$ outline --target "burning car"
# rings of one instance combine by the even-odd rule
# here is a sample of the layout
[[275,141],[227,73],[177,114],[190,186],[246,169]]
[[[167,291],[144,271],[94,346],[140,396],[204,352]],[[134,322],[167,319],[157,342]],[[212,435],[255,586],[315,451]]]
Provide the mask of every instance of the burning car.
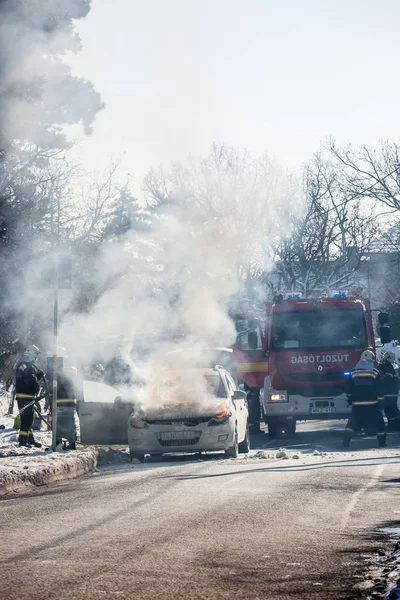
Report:
[[248,415],[246,392],[238,390],[234,379],[223,367],[218,365],[213,368],[201,369],[187,369],[179,371],[169,370],[160,374],[158,380],[153,383],[147,405],[133,411],[128,423],[128,440],[131,459],[136,458],[143,462],[145,454],[154,454],[211,451],[224,451],[227,457],[237,458],[239,452],[247,453],[250,449]]

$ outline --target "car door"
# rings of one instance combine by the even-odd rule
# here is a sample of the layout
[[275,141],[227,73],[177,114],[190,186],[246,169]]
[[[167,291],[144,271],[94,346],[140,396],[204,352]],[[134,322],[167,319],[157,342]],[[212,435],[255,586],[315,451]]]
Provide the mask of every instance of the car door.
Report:
[[133,402],[122,399],[120,391],[113,387],[97,381],[83,380],[83,400],[79,404],[80,439],[82,444],[89,445],[128,445],[128,421],[133,409]]
[[245,438],[247,423],[248,414],[247,407],[247,403],[245,399],[233,399],[234,393],[237,389],[237,387],[232,377],[229,373],[225,372],[224,375],[228,391],[228,394],[231,399],[231,401],[235,408],[237,416],[238,428],[238,438],[240,443]]

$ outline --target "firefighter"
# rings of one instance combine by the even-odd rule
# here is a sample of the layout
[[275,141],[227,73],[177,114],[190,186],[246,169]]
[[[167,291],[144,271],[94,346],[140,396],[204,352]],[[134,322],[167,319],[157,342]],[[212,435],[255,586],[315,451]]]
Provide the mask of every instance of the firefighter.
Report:
[[72,450],[76,450],[76,427],[75,416],[78,409],[78,402],[82,396],[80,392],[81,387],[79,374],[77,368],[72,365],[64,348],[57,348],[57,356],[63,359],[63,366],[61,371],[57,376],[57,410],[56,433],[56,445],[61,444],[64,438],[67,442],[66,449]]
[[382,378],[379,371],[374,368],[374,355],[370,350],[366,350],[361,354],[361,358],[357,365],[351,372],[347,384],[347,394],[349,403],[352,407],[352,413],[344,432],[343,446],[348,449],[353,433],[363,428],[368,431],[373,429],[376,433],[379,447],[386,447],[386,438],[385,425],[382,413],[382,404],[384,399]]
[[44,378],[44,374],[35,363],[41,352],[37,346],[31,345],[26,350],[24,354],[19,361],[16,368],[15,387],[16,385],[16,398],[20,415],[20,428],[18,440],[19,447],[41,447],[40,443],[35,441],[32,430],[34,418],[35,401],[37,397],[40,387],[39,382]]
[[398,394],[399,389],[398,370],[395,360],[396,358],[394,352],[390,351],[386,351],[382,356],[381,362],[379,363],[378,368],[382,376],[384,393],[384,410],[388,423],[387,429],[393,431],[400,430],[400,412],[397,406]]

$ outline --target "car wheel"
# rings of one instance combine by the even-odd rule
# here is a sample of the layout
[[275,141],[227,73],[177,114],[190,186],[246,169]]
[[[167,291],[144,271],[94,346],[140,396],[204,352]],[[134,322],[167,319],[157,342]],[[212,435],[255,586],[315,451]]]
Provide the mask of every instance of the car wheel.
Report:
[[247,423],[245,437],[243,441],[239,444],[239,453],[248,453],[250,449],[250,437],[248,424]]
[[142,453],[138,453],[130,451],[130,457],[131,461],[134,459],[136,459],[140,461],[140,462],[144,462],[145,455]]
[[225,456],[228,458],[237,458],[239,453],[239,449],[238,438],[237,429],[235,429],[235,434],[233,446],[225,450]]

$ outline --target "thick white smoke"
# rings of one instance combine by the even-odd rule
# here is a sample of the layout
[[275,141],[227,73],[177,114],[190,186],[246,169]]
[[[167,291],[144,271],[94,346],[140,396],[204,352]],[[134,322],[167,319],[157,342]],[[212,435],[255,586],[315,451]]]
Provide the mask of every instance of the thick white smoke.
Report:
[[[259,162],[239,153],[236,165],[224,159],[216,171],[213,159],[217,150],[227,152],[231,158],[233,150],[214,146],[207,160],[197,160],[187,167],[183,178],[169,181],[170,197],[159,205],[156,221],[147,235],[128,232],[122,242],[106,245],[103,249],[99,271],[100,280],[112,282],[89,315],[76,315],[63,322],[61,338],[67,347],[74,348],[81,363],[87,362],[104,340],[117,336],[125,341],[124,356],[129,360],[131,348],[147,346],[145,360],[138,353],[132,366],[139,379],[147,385],[140,387],[140,399],[146,405],[158,403],[167,398],[171,403],[171,390],[165,389],[159,393],[154,392],[157,385],[162,388],[168,369],[185,368],[204,363],[209,348],[231,346],[237,334],[228,313],[230,300],[240,292],[241,287],[254,272],[262,272],[272,265],[271,241],[285,229],[283,222],[296,194],[295,182],[275,164],[264,159],[262,171]],[[176,399],[193,397],[192,389],[201,387],[202,383],[193,381],[193,371],[189,378],[180,377],[181,391],[173,390]],[[177,355],[170,353],[174,350],[180,351]]]

